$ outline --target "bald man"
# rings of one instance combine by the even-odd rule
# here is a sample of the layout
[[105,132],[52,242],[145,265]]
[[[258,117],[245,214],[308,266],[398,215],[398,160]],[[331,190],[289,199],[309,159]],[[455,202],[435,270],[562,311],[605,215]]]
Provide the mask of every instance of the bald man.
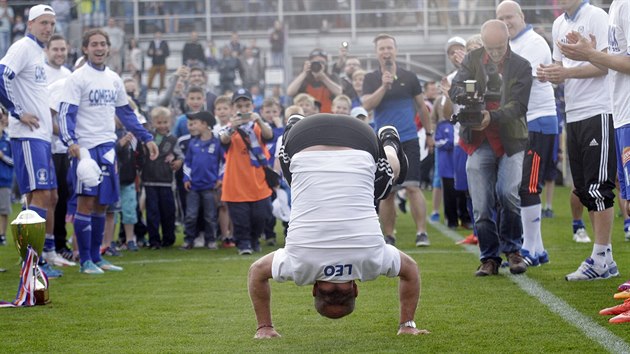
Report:
[[[483,47],[470,52],[464,59],[449,91],[452,100],[465,92],[463,85],[464,80],[477,80],[477,90],[485,93],[488,81],[488,72],[496,71],[502,81],[499,97],[486,97],[485,108],[482,112],[483,120],[477,126],[461,126],[459,143],[469,156],[466,167],[469,184],[477,187],[470,189],[479,242],[481,264],[474,275],[479,276],[496,275],[502,260],[500,254],[505,253],[511,274],[523,273],[528,269],[520,253],[522,228],[521,224],[519,186],[522,176],[524,152],[528,144],[528,134],[526,116],[532,81],[532,71],[529,61],[511,51],[509,44],[509,34],[507,26],[499,20],[489,20],[483,24],[481,31]],[[498,226],[494,219],[500,220]],[[495,210],[498,217],[493,217]]]
[[513,51],[528,60],[532,68],[533,81],[526,115],[527,121],[529,141],[523,164],[523,172],[519,194],[521,198],[521,215],[523,230],[523,244],[521,253],[528,266],[536,266],[549,262],[549,257],[544,247],[541,232],[541,217],[542,207],[540,195],[546,171],[554,169],[553,154],[555,140],[558,133],[558,124],[554,92],[551,83],[538,80],[536,76],[536,68],[541,64],[548,65],[552,63],[551,51],[545,39],[533,30],[533,26],[526,23],[524,15],[518,3],[508,0],[499,4],[496,9],[496,17],[507,25],[510,38],[510,46]]

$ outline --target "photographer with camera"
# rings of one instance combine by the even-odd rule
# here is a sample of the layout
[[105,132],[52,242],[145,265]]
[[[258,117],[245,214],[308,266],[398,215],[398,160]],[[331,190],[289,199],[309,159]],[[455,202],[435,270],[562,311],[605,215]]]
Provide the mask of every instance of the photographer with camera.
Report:
[[[477,276],[497,275],[501,261],[500,252],[506,253],[511,274],[525,273],[527,267],[520,253],[522,228],[521,224],[519,187],[522,176],[524,152],[528,142],[526,115],[532,82],[531,66],[527,60],[512,52],[508,43],[509,35],[507,26],[499,20],[488,20],[481,28],[483,47],[475,50],[466,55],[449,91],[451,99],[460,104],[465,103],[457,118],[460,122],[460,144],[469,156],[466,167],[479,241],[481,265],[476,272]],[[500,221],[497,226],[494,215]]]
[[309,54],[309,59],[304,63],[303,70],[287,87],[287,95],[293,97],[300,93],[307,93],[321,103],[321,113],[331,113],[332,101],[334,97],[342,93],[341,85],[338,84],[336,77],[327,73],[327,60],[328,54],[320,49],[315,49]]

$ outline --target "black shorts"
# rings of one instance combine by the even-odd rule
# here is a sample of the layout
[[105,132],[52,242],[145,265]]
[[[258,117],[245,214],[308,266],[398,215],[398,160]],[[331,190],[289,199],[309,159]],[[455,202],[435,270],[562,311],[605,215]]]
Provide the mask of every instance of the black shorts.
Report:
[[[419,139],[413,139],[408,141],[402,142],[402,146],[408,161],[408,168],[405,180],[402,184],[403,187],[412,186],[419,187],[421,178],[420,159],[420,152]],[[433,166],[428,166],[429,169]]]
[[393,171],[387,160],[383,147],[372,128],[360,120],[347,115],[317,114],[302,119],[293,126],[283,137],[283,144],[280,148],[279,157],[284,176],[290,186],[292,178],[290,167],[291,158],[297,153],[309,147],[317,145],[337,146],[366,151],[373,156],[376,165],[375,180],[375,198],[382,199],[387,195],[393,184]]
[[614,202],[614,197],[616,166],[616,160],[613,121],[612,114],[600,114],[584,120],[567,124],[567,147],[571,171],[576,194],[584,206],[590,211],[602,211],[613,206]]
[[543,177],[546,176],[546,169],[555,167],[553,163],[553,151],[556,135],[544,134],[537,132],[529,132],[528,143],[528,147],[524,155],[522,179],[519,191],[521,198],[521,206],[529,206],[541,203],[540,195],[544,181]]

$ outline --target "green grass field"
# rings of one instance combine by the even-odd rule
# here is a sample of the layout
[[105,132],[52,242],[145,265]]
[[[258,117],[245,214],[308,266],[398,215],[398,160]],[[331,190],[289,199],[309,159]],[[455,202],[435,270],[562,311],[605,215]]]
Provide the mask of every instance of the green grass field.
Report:
[[[0,353],[47,352],[87,353],[188,352],[321,352],[464,353],[619,352],[630,351],[630,325],[609,325],[606,317],[598,315],[599,309],[619,303],[612,296],[618,284],[630,277],[630,244],[624,241],[621,218],[615,218],[613,241],[614,254],[622,277],[592,282],[566,282],[563,275],[575,270],[581,261],[591,253],[592,244],[575,244],[571,238],[571,220],[568,205],[568,189],[558,187],[554,203],[555,219],[543,219],[543,238],[552,262],[542,267],[530,268],[524,276],[511,276],[502,271],[501,276],[482,278],[473,277],[479,260],[474,248],[455,245],[454,238],[466,235],[464,230],[455,235],[442,226],[431,225],[429,231],[432,244],[429,248],[414,248],[414,227],[409,214],[399,216],[397,230],[399,248],[408,253],[419,263],[422,276],[422,294],[415,320],[419,327],[428,329],[433,333],[423,336],[396,336],[398,321],[397,279],[382,278],[361,285],[355,313],[340,320],[331,320],[321,317],[314,311],[310,287],[298,287],[290,283],[272,283],[272,306],[275,326],[283,338],[260,341],[253,339],[256,323],[247,293],[246,280],[249,265],[261,255],[237,256],[234,249],[213,251],[198,249],[185,252],[176,248],[155,251],[125,252],[123,257],[109,260],[125,267],[124,272],[93,276],[81,275],[76,268],[64,268],[65,276],[51,280],[50,295],[52,304],[32,308],[0,309]],[[18,283],[17,253],[12,244],[0,248],[0,267],[7,268],[7,273],[0,273],[0,299],[13,301]]]

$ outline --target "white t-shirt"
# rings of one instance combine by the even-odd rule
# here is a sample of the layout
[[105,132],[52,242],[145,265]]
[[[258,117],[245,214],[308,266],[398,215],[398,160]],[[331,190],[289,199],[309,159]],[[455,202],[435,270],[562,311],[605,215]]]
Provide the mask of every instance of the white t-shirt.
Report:
[[337,150],[333,151],[302,151],[293,156],[290,167],[292,174],[292,205],[289,228],[284,249],[280,249],[275,253],[272,268],[272,277],[279,282],[293,280],[298,285],[311,284],[318,280],[340,282],[355,280],[368,281],[382,275],[393,277],[397,276],[400,270],[400,253],[396,248],[385,244],[373,202],[375,165],[373,156],[364,151],[354,150]]
[[541,117],[550,116],[556,116],[556,108],[553,88],[551,82],[542,82],[536,79],[536,71],[540,64],[548,65],[552,63],[551,52],[547,43],[544,39],[529,26],[524,32],[514,39],[509,41],[512,51],[528,60],[531,63],[533,80],[530,95],[526,117],[528,122]]
[[15,77],[11,80],[6,80],[4,89],[6,90],[9,99],[15,106],[15,112],[19,114],[28,113],[35,115],[39,120],[40,128],[32,130],[29,126],[22,123],[15,117],[9,117],[9,135],[13,138],[32,138],[44,140],[50,142],[52,134],[52,120],[49,108],[47,81],[45,67],[45,55],[42,47],[33,39],[27,36],[19,40],[10,47],[5,57],[0,60],[0,64],[4,65],[14,73]]
[[63,78],[67,77],[72,73],[69,69],[64,66],[62,66],[58,69],[46,64],[45,67],[48,84],[49,85],[50,85]]
[[[611,5],[609,12],[609,22],[608,53],[612,55],[626,56],[630,55],[630,42],[627,37],[630,33],[630,14],[628,1],[623,1],[615,0]],[[630,75],[613,70],[609,70],[613,103],[613,111],[614,127],[617,128],[626,125],[630,123],[630,102],[629,98],[630,90]]]
[[[54,82],[49,85],[50,99],[50,109],[51,109],[57,112],[60,110],[60,101],[67,78],[68,77],[64,77]],[[53,154],[62,154],[67,152],[67,148],[59,138],[57,134],[53,134],[52,139],[51,149]]]
[[[597,45],[597,51],[607,49],[608,45],[608,16],[604,10],[589,4],[585,2],[572,18],[568,18],[564,13],[553,22],[552,35],[554,43],[553,56],[554,61],[562,62],[563,66],[569,68],[592,64],[581,61],[574,61],[565,57],[560,51],[556,41],[566,41],[566,35],[573,30],[588,38],[590,33],[596,37]],[[612,113],[612,104],[607,75],[583,79],[571,79],[565,80],[565,106],[567,123],[580,121],[599,114]]]
[[[115,142],[117,138],[115,132],[115,108],[129,104],[121,78],[107,67],[103,70],[96,69],[87,63],[70,75],[67,80],[62,92],[61,102],[68,103],[79,107],[76,119],[75,135],[80,146],[89,149],[107,142]],[[60,117],[60,128],[63,135],[67,134],[68,127],[63,123],[66,117]]]

